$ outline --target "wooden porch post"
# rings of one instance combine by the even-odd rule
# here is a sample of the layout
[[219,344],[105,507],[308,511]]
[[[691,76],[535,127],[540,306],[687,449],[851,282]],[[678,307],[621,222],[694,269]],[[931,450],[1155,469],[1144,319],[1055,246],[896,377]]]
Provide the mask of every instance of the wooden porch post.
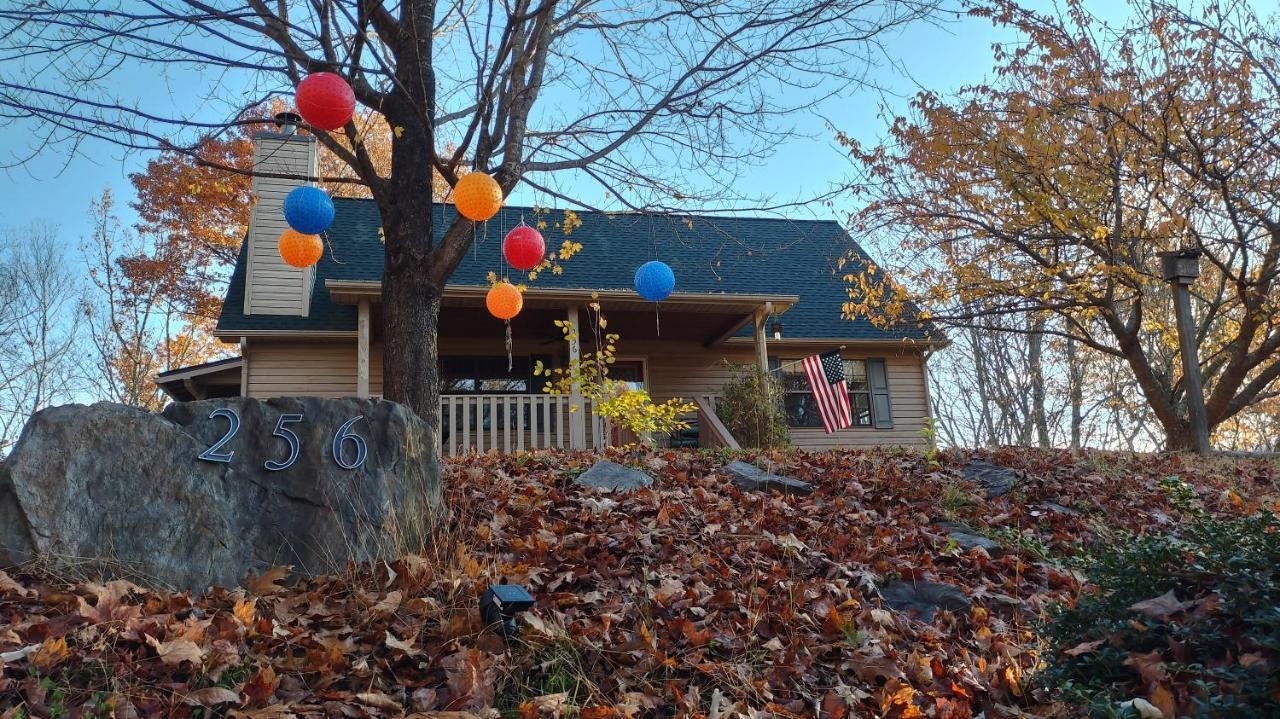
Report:
[[[575,381],[571,387],[569,396],[570,412],[569,410],[570,444],[571,449],[580,450],[586,449],[586,420],[580,384]],[[573,339],[569,343],[569,358],[571,363],[579,362],[581,357],[580,346],[580,333],[579,310],[578,305],[569,305],[567,312],[567,320],[570,325]]]
[[370,304],[368,299],[360,299],[358,305],[357,369],[357,380],[356,395],[361,398],[366,398],[370,396],[369,385]]
[[769,370],[766,331],[766,325],[772,309],[772,303],[767,303],[765,307],[759,308],[755,311],[754,322],[754,343],[757,355],[757,359],[761,372],[767,374]]

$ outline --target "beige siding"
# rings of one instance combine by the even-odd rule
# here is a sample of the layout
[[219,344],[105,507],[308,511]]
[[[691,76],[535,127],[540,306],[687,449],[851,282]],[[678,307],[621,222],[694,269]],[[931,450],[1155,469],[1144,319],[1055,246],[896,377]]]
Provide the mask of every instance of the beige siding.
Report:
[[[284,263],[278,253],[278,238],[287,226],[283,216],[283,200],[290,190],[305,184],[303,180],[254,176],[252,183],[254,204],[250,215],[245,314],[306,315],[314,270],[296,269]],[[315,142],[311,137],[265,135],[254,139],[254,166],[259,172],[315,176],[316,157]]]
[[[328,342],[306,341],[287,342],[254,340],[249,343],[249,396],[264,397],[305,394],[335,397],[355,395],[356,378],[356,344],[354,339]],[[923,445],[919,432],[928,413],[921,353],[880,347],[850,345],[842,352],[846,358],[885,357],[895,427],[891,429],[855,428],[828,435],[820,429],[792,429],[792,438],[795,446],[806,449],[849,448],[878,445]],[[730,363],[754,363],[754,352],[749,345],[708,349],[694,342],[622,342],[619,354],[622,359],[645,359],[651,393],[658,402],[677,396],[689,398],[699,394],[715,394],[732,373]],[[502,354],[502,339],[480,338],[476,339],[441,339],[440,354]],[[370,393],[382,394],[382,347],[375,343],[370,352]],[[560,345],[517,341],[512,349],[516,355],[559,353]],[[772,356],[792,358],[822,351],[830,347],[816,346],[789,346],[770,352]]]

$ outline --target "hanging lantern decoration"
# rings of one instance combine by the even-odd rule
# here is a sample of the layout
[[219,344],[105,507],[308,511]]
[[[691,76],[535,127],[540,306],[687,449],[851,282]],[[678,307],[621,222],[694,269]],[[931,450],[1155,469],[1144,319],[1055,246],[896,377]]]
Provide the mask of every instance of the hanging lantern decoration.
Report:
[[675,277],[673,271],[666,263],[656,260],[652,260],[641,265],[634,274],[634,287],[638,294],[645,299],[654,302],[661,302],[670,296],[675,286]]
[[353,90],[344,78],[337,74],[329,72],[316,72],[310,74],[300,82],[296,90],[295,103],[299,112],[307,123],[317,129],[328,131],[340,129],[352,118],[355,106],[355,98]]
[[509,282],[502,281],[493,285],[488,292],[486,298],[486,307],[493,316],[501,320],[508,321],[518,315],[522,309],[523,299],[521,293],[518,288]]
[[535,228],[521,224],[510,231],[503,240],[502,251],[507,262],[515,269],[524,271],[531,270],[541,263],[545,255],[545,245],[543,237]]
[[468,219],[479,222],[486,221],[496,215],[503,203],[503,193],[497,182],[489,175],[479,172],[473,172],[459,178],[453,190],[453,199],[458,212]]
[[323,242],[318,235],[301,233],[289,227],[279,237],[278,248],[281,258],[289,265],[298,268],[306,268],[315,265],[323,254]]
[[311,186],[300,186],[289,192],[283,203],[283,212],[288,225],[297,232],[308,235],[317,235],[327,230],[332,223],[335,215],[335,209],[333,201],[325,191]]
[[512,333],[510,320],[519,314],[522,308],[523,300],[520,290],[509,282],[504,280],[492,285],[486,296],[486,306],[491,315],[505,322],[505,347],[508,359],[508,371],[512,370],[513,365],[512,354]]

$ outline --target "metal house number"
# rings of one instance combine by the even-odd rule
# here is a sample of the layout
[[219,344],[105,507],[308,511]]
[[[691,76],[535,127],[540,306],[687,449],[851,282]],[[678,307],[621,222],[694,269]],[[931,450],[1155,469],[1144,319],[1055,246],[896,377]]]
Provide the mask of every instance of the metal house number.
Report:
[[[353,470],[362,466],[367,458],[368,451],[366,439],[352,430],[353,425],[364,416],[356,416],[346,421],[335,433],[331,449],[334,462],[342,469]],[[288,454],[283,461],[271,460],[264,461],[264,468],[270,471],[279,471],[287,469],[296,463],[301,453],[301,440],[289,426],[303,422],[303,413],[286,413],[279,416],[272,435],[283,439],[288,449]],[[209,418],[222,417],[228,421],[228,429],[221,438],[197,456],[199,460],[222,463],[231,463],[235,450],[222,452],[222,448],[238,433],[241,425],[240,417],[234,409],[224,407],[215,409],[210,413]],[[352,451],[346,451],[348,444],[352,446]],[[348,454],[355,454],[348,462]]]

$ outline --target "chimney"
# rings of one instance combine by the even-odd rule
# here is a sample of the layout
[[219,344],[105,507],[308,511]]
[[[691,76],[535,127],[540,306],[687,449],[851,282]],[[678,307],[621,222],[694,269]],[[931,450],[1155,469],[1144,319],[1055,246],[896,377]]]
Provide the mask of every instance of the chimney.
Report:
[[318,158],[315,137],[296,133],[301,118],[288,112],[276,114],[277,131],[256,133],[253,139],[253,160],[255,172],[286,177],[254,176],[251,184],[253,200],[248,231],[247,265],[244,304],[244,314],[308,316],[315,268],[298,269],[285,264],[278,253],[278,237],[287,227],[283,214],[283,199],[294,188],[310,183],[309,178],[318,178]]

